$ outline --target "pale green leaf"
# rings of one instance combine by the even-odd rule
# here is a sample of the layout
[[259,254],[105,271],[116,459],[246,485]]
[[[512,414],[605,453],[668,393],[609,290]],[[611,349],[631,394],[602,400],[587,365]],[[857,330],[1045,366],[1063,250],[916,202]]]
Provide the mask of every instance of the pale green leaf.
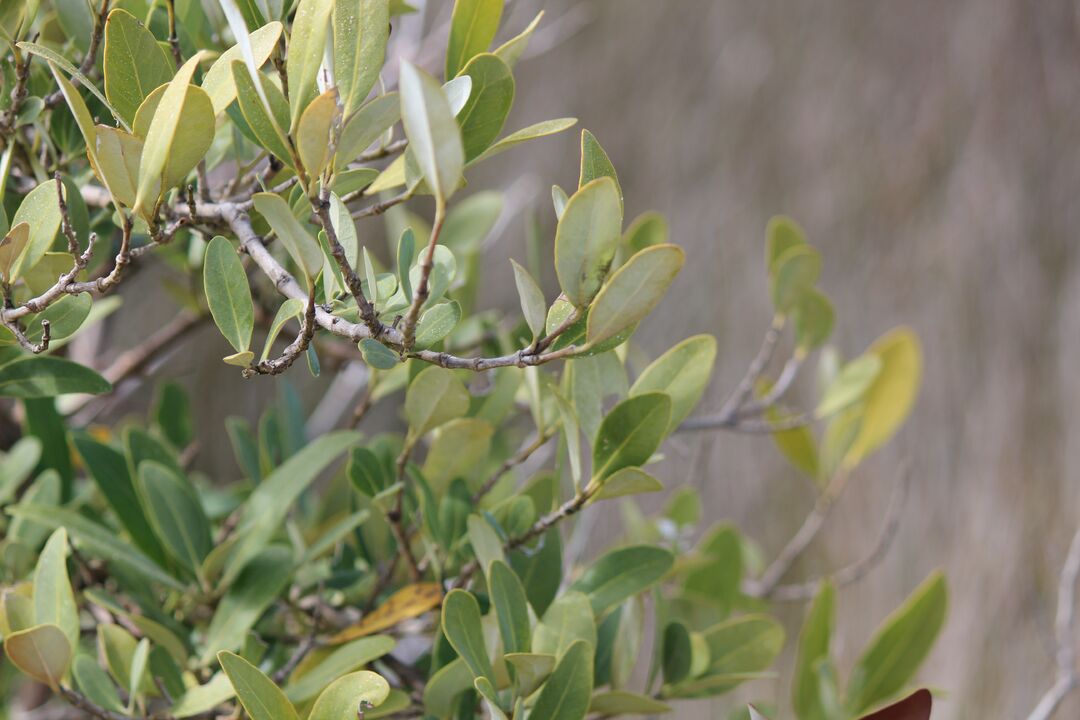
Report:
[[71,659],[72,651],[71,646],[64,632],[57,625],[43,624],[10,634],[4,638],[3,649],[9,660],[24,673],[55,690],[59,687],[61,680],[67,672]]
[[[232,70],[232,63],[244,59],[243,47],[239,42],[221,54],[206,74],[201,85],[210,97],[215,115],[220,115],[236,99],[237,89]],[[260,67],[269,58],[277,44],[283,29],[281,22],[273,21],[251,33],[248,39],[256,68]]]
[[[381,676],[371,671],[358,671],[341,677],[330,684],[318,697],[308,716],[308,720],[354,720],[359,716],[358,711],[383,705],[390,693],[389,683]],[[364,713],[365,718],[369,713]]]
[[434,366],[423,370],[413,380],[406,391],[405,416],[408,421],[411,435],[420,436],[441,425],[466,413],[469,406],[469,395],[463,384],[452,371]]
[[114,8],[109,14],[105,26],[103,60],[106,97],[128,123],[133,123],[138,108],[150,93],[173,78],[174,70],[173,62],[152,34],[134,15],[122,8]]
[[470,165],[486,160],[527,141],[556,134],[574,126],[577,122],[577,118],[561,118],[546,121],[542,121],[516,131],[495,142],[482,153],[471,161]]
[[334,4],[333,0],[299,0],[291,28],[289,48],[286,66],[291,121],[290,128],[295,132],[303,112],[316,93],[316,78],[323,59],[330,22],[330,17]]
[[300,720],[297,712],[286,696],[271,679],[250,663],[234,653],[222,651],[217,656],[222,668],[236,691],[236,695],[252,720]]
[[650,392],[664,392],[671,398],[672,407],[669,431],[673,430],[688,417],[703,395],[712,373],[717,351],[716,339],[709,335],[698,335],[686,339],[671,348],[645,368],[629,390],[630,397]]
[[237,352],[249,350],[254,324],[254,308],[248,280],[242,264],[232,244],[223,236],[216,236],[209,242],[204,259],[204,289],[211,314],[220,331]]
[[685,253],[677,246],[668,244],[653,246],[640,251],[614,273],[597,295],[589,312],[586,337],[588,345],[595,346],[640,322],[651,312],[665,295],[668,287],[681,269],[685,259]]
[[622,217],[617,187],[612,179],[604,177],[593,181],[583,187],[569,199],[557,227],[555,243],[555,264],[560,286],[567,297],[576,307],[587,306],[599,290],[613,258],[621,231]]
[[546,302],[542,290],[526,269],[511,258],[516,285],[523,314],[529,327],[533,334],[534,339],[542,337],[544,333],[547,310]]
[[463,658],[474,678],[484,677],[490,679],[494,677],[491,661],[486,651],[479,608],[475,598],[467,591],[456,589],[450,591],[444,598],[442,612],[442,626],[443,632],[455,651]]
[[588,643],[578,640],[570,646],[562,657],[548,681],[544,684],[529,716],[531,720],[582,720],[588,712],[593,683],[593,649]]
[[503,0],[456,0],[451,19],[451,27],[446,56],[445,78],[449,79],[457,76],[460,70],[475,56],[488,50],[497,32],[503,9]]
[[310,283],[322,268],[322,252],[317,241],[295,217],[284,199],[274,193],[264,192],[253,195],[254,207],[264,217],[288,251],[293,260],[305,274]]
[[408,62],[402,62],[400,83],[401,113],[411,152],[416,159],[428,187],[435,194],[437,201],[444,202],[452,195],[461,180],[465,159],[461,133],[444,91],[432,77]]
[[494,54],[484,53],[472,58],[461,72],[472,78],[472,85],[467,103],[457,116],[460,127],[466,163],[478,157],[495,141],[501,131],[514,100],[515,88],[514,78],[508,65]]
[[390,24],[388,0],[337,0],[333,7],[333,61],[334,73],[341,99],[344,117],[348,118],[364,101],[375,84],[384,63]]
[[50,624],[59,627],[63,632],[71,648],[77,647],[79,635],[79,624],[78,611],[67,570],[68,536],[65,528],[57,528],[50,536],[39,556],[34,575],[34,622],[38,625]]

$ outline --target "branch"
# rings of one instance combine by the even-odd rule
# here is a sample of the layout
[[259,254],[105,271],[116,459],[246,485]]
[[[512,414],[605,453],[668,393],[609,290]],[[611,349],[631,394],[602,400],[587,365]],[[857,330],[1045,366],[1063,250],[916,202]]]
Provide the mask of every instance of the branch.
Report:
[[79,692],[64,686],[60,686],[59,693],[63,699],[73,706],[100,720],[130,720],[126,715],[108,710],[98,705]]
[[758,597],[768,597],[794,563],[801,555],[820,531],[835,501],[843,491],[849,476],[845,470],[836,475],[825,490],[818,498],[812,510],[798,531],[781,551],[777,557],[765,570],[757,581],[748,584],[749,594]]
[[406,482],[408,478],[407,469],[408,462],[416,440],[407,438],[404,446],[396,461],[397,481],[402,486],[397,494],[394,507],[387,515],[391,529],[398,547],[398,556],[405,558],[413,584],[419,582],[423,574],[413,553],[408,534],[404,526],[403,509],[404,498],[406,491]]
[[513,468],[527,461],[531,455],[550,440],[554,435],[554,429],[538,433],[537,437],[530,443],[524,446],[513,456],[509,458],[492,474],[472,497],[472,504],[477,505],[488,494],[503,475]]
[[21,347],[33,354],[39,354],[44,352],[48,349],[51,338],[51,325],[49,321],[43,319],[41,324],[42,326],[42,332],[41,341],[36,344],[29,340],[16,320],[11,322],[0,320],[0,322],[15,338]]
[[372,303],[368,301],[363,291],[361,279],[350,263],[340,242],[330,216],[329,189],[325,187],[320,197],[311,201],[312,206],[326,234],[330,250],[342,273],[346,284],[356,302],[362,319],[373,337],[377,338],[381,336],[384,328]]
[[434,254],[446,215],[445,204],[440,195],[437,199],[434,219],[426,251],[420,264],[421,275],[409,308],[405,316],[402,333],[403,339],[403,347],[405,351],[411,351],[415,338],[415,329],[419,316],[420,310],[429,297],[429,281],[433,266]]
[[272,360],[265,360],[243,370],[243,377],[250,378],[259,375],[278,375],[289,369],[298,357],[307,351],[315,331],[315,316],[316,308],[314,284],[309,292],[305,314],[301,323],[301,329],[296,339],[286,347],[281,356]]
[[1073,647],[1073,634],[1077,579],[1080,574],[1080,529],[1072,540],[1059,580],[1057,608],[1055,627],[1057,650],[1056,654],[1057,676],[1055,683],[1049,688],[1029,715],[1027,720],[1049,720],[1063,700],[1080,682],[1075,663],[1075,655]]
[[[895,487],[882,530],[872,551],[864,558],[831,574],[831,581],[838,587],[843,587],[857,582],[863,578],[879,564],[887,554],[897,535],[903,510],[910,485],[910,473],[904,472]],[[816,594],[820,585],[820,579],[788,585],[776,585],[768,595],[768,599],[779,602],[800,602],[812,599]],[[743,588],[748,594],[753,595],[754,587]]]

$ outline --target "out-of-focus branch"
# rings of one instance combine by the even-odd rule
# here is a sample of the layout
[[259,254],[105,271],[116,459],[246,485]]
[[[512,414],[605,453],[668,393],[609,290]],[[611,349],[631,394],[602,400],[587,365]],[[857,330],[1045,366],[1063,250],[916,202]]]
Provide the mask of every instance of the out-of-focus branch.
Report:
[[[910,485],[910,473],[904,472],[894,488],[893,494],[882,529],[873,550],[862,559],[831,574],[830,579],[838,588],[855,583],[862,579],[880,563],[888,553],[897,535],[903,510]],[[818,591],[821,580],[775,586],[768,595],[769,600],[781,602],[800,602],[812,599]]]
[[1049,720],[1062,702],[1080,683],[1080,675],[1077,671],[1073,637],[1077,582],[1080,571],[1080,529],[1072,540],[1059,580],[1056,618],[1055,623],[1057,676],[1053,685],[1046,691],[1028,717],[1028,720]]

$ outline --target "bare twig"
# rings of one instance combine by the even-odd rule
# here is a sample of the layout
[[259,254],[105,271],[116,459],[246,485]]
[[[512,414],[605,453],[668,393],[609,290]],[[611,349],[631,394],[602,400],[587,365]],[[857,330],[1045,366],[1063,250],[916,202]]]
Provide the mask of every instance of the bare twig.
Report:
[[[910,485],[910,472],[904,472],[894,488],[893,494],[882,529],[873,550],[862,559],[831,574],[830,577],[834,585],[841,587],[855,583],[862,579],[880,563],[887,554],[898,533],[903,509]],[[775,586],[768,595],[769,600],[781,602],[802,602],[813,598],[820,587],[820,579],[799,583]],[[748,586],[745,590],[752,595],[755,588]]]
[[342,273],[345,283],[356,302],[362,319],[374,338],[378,338],[382,335],[384,327],[380,320],[373,304],[366,298],[359,275],[351,265],[343,247],[339,241],[336,230],[333,225],[330,215],[329,188],[326,188],[318,199],[312,199],[312,206],[327,237],[330,250]]
[[44,352],[48,349],[51,338],[51,326],[48,320],[43,319],[41,323],[42,327],[42,334],[40,342],[34,343],[27,337],[19,325],[17,321],[0,321],[0,322],[15,338],[19,345],[32,354],[39,354]]
[[1073,634],[1076,599],[1077,580],[1080,575],[1080,529],[1072,540],[1059,580],[1055,631],[1057,648],[1056,655],[1057,676],[1053,685],[1046,691],[1028,717],[1028,720],[1049,720],[1067,695],[1075,689],[1080,682],[1076,665]]
[[275,359],[262,361],[244,369],[243,374],[244,378],[250,378],[256,375],[276,375],[284,372],[291,367],[295,360],[307,351],[316,328],[315,315],[316,307],[314,285],[309,292],[306,309],[297,338],[285,348],[281,355]]
[[413,552],[408,534],[405,527],[403,513],[406,490],[406,482],[408,478],[407,467],[415,443],[414,439],[407,439],[403,448],[396,461],[397,480],[402,486],[397,494],[394,507],[387,515],[392,533],[398,545],[398,555],[405,559],[413,583],[419,582],[423,573]]
[[756,582],[748,584],[749,594],[759,597],[768,597],[794,563],[799,558],[819,532],[835,501],[843,491],[849,475],[846,470],[837,474],[818,498],[812,510],[800,528]]
[[472,501],[474,505],[478,503],[488,494],[503,475],[513,468],[527,461],[530,456],[554,436],[554,429],[539,433],[530,443],[521,448],[516,454],[509,458],[490,476],[473,496]]

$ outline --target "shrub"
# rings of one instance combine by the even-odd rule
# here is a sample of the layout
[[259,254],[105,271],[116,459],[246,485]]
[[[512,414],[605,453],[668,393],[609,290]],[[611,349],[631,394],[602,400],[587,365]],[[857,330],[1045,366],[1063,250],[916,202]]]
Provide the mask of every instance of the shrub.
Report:
[[[766,228],[765,271],[776,314],[745,376],[716,413],[691,417],[709,382],[718,343],[705,334],[685,339],[646,365],[628,358],[633,332],[653,312],[685,261],[661,217],[649,212],[626,224],[617,171],[595,136],[583,130],[578,186],[552,189],[557,224],[553,256],[540,263],[538,240],[511,266],[522,309],[504,316],[475,309],[482,241],[501,211],[498,193],[462,191],[471,167],[514,146],[570,129],[574,119],[545,120],[507,134],[503,128],[515,94],[513,71],[538,23],[490,51],[500,23],[502,0],[457,0],[451,11],[443,82],[405,59],[383,68],[390,31],[411,8],[399,0],[338,0],[182,2],[0,2],[10,61],[4,68],[2,184],[0,395],[21,436],[0,459],[3,553],[0,629],[9,663],[82,712],[101,718],[250,716],[255,720],[402,716],[558,719],[666,713],[677,700],[723,695],[746,683],[756,694],[785,645],[796,648],[790,707],[798,718],[855,718],[904,694],[945,619],[946,583],[935,573],[878,630],[845,680],[830,653],[836,587],[862,578],[888,547],[899,516],[892,510],[878,546],[863,560],[824,579],[787,583],[789,571],[816,534],[857,466],[894,435],[915,402],[922,352],[911,330],[894,329],[848,362],[832,347],[820,352],[821,400],[807,411],[784,401],[806,359],[826,345],[834,322],[832,305],[817,286],[822,259],[795,222],[778,217]],[[187,343],[187,329],[212,319],[221,333],[226,362],[245,378],[332,369],[362,357],[369,375],[354,427],[369,411],[403,420],[404,432],[329,431],[310,438],[297,397],[287,386],[254,427],[238,417],[225,421],[240,477],[210,477],[190,469],[198,439],[185,390],[161,383],[148,419],[87,427],[77,412],[163,350]],[[646,517],[629,496],[663,490],[662,444],[671,433],[696,430],[765,433],[819,492],[804,525],[773,561],[734,525],[704,521],[696,493],[674,482],[665,510]],[[111,293],[140,268],[155,264],[170,276],[179,316],[103,371],[65,358],[66,342],[116,309]],[[622,502],[625,532],[612,550],[582,557],[591,505]],[[798,641],[787,644],[773,602],[811,601]],[[356,221],[389,214],[389,254],[360,242]],[[550,304],[538,278],[553,262],[560,293]],[[890,712],[930,712],[925,690]],[[742,715],[789,715],[770,697]],[[794,347],[775,379],[768,378],[775,350]],[[19,681],[5,670],[10,696]]]

